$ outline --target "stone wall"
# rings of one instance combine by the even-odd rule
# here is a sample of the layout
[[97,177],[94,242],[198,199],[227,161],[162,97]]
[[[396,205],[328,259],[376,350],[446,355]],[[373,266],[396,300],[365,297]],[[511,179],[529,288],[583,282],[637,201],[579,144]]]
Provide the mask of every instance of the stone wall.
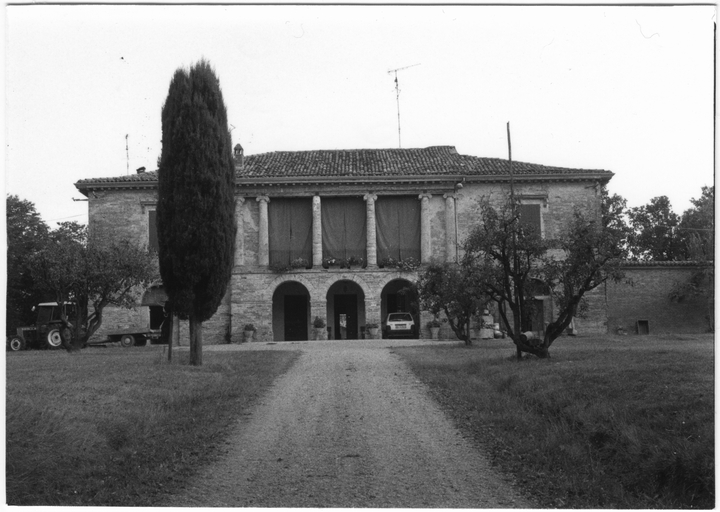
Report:
[[648,322],[649,332],[653,334],[664,333],[701,333],[709,331],[708,315],[713,309],[706,298],[698,297],[690,297],[680,302],[670,300],[670,295],[676,283],[687,283],[698,267],[689,262],[660,262],[656,263],[627,265],[624,269],[625,281],[617,284],[607,283],[607,333],[616,334],[620,328],[628,334],[637,334],[637,320],[644,320]]
[[[243,326],[248,323],[252,323],[256,329],[254,341],[264,341],[283,340],[283,334],[276,332],[279,319],[273,317],[274,292],[284,283],[300,283],[309,294],[310,311],[308,317],[313,320],[316,316],[324,319],[328,325],[332,326],[332,313],[333,305],[327,299],[331,287],[338,282],[348,282],[356,290],[361,290],[360,294],[364,300],[358,304],[360,311],[360,328],[369,323],[382,324],[382,305],[381,296],[383,289],[388,283],[399,279],[411,282],[417,279],[417,274],[410,272],[400,272],[395,269],[332,269],[305,269],[284,273],[275,273],[258,269],[251,271],[237,271],[233,274],[231,307],[232,315],[231,342],[239,342],[243,340]],[[421,327],[419,331],[421,338],[428,338],[429,334],[424,326],[432,317],[429,313],[420,311],[418,320]]]

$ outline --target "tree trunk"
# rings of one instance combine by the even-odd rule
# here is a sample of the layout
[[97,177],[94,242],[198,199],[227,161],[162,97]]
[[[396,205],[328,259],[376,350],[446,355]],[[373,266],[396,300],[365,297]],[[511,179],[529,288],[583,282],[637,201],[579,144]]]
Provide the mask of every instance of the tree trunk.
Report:
[[513,328],[514,332],[513,335],[513,339],[516,345],[517,350],[516,355],[517,360],[521,360],[522,356],[522,352],[520,339],[521,333],[521,323],[520,314],[516,311],[513,310]]
[[[163,325],[166,335],[164,336],[168,346],[168,362],[172,361],[173,338],[174,336],[174,315],[170,312],[164,321]],[[169,324],[166,327],[165,323]]]
[[190,343],[190,355],[189,364],[195,366],[202,366],[202,322],[198,321],[194,315],[191,315],[189,319]]

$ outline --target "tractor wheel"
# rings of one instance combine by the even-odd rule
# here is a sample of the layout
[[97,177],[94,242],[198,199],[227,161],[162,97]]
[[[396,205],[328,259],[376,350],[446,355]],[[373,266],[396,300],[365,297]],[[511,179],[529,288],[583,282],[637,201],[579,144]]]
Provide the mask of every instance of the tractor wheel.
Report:
[[125,334],[127,335],[123,335],[120,339],[120,342],[121,346],[126,348],[131,347],[135,345],[135,340],[134,336],[130,334]]
[[26,344],[24,338],[18,336],[14,336],[9,339],[7,346],[7,349],[14,352],[23,350],[26,348]]
[[46,339],[46,344],[49,349],[54,349],[59,348],[62,344],[62,340],[58,329],[53,329],[48,332]]

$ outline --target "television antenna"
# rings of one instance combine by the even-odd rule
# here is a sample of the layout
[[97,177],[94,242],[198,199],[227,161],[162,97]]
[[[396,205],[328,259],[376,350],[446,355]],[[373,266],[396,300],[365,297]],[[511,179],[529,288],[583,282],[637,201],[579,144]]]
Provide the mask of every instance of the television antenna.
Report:
[[412,65],[394,69],[388,71],[388,74],[394,73],[395,77],[394,79],[395,83],[396,93],[397,106],[398,120],[398,138],[399,146],[401,149],[401,139],[400,118],[399,95],[399,84],[397,74],[397,72],[403,70],[420,65],[420,63]]

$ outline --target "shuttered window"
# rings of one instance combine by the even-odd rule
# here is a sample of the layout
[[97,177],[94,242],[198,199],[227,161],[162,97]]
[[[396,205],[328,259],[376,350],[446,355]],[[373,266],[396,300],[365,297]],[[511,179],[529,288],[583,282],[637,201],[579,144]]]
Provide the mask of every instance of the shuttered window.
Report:
[[157,218],[157,214],[156,210],[148,210],[148,220],[149,248],[155,252],[159,252],[159,245],[158,241],[156,220]]
[[531,228],[538,236],[542,235],[541,229],[540,204],[520,204],[520,225],[524,228]]

